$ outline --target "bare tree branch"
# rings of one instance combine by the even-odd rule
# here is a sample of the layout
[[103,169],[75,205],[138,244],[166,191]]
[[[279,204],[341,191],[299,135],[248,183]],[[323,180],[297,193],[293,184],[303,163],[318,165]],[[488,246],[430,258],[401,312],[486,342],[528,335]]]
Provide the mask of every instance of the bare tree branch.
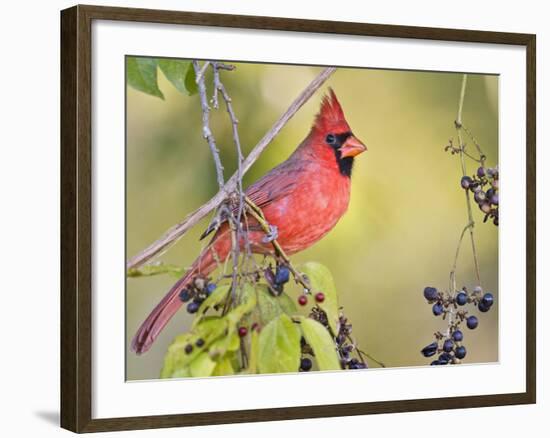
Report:
[[[163,236],[154,242],[149,246],[127,261],[127,269],[136,268],[153,259],[161,254],[165,251],[203,218],[220,205],[226,198],[230,194],[238,187],[239,176],[237,171],[219,191],[215,196],[166,232]],[[242,174],[246,173],[268,145],[284,126],[334,72],[337,69],[333,67],[328,67],[321,72],[300,94],[280,118],[275,123],[272,127],[258,143],[242,163]]]
[[[223,166],[219,155],[219,151],[216,145],[215,139],[211,131],[209,124],[209,117],[210,109],[206,92],[206,87],[204,79],[205,74],[202,71],[198,61],[192,61],[196,76],[196,80],[203,114],[202,117],[203,127],[202,125],[203,136],[207,141],[209,146],[215,163],[217,180],[220,189],[222,189],[224,185]],[[206,66],[209,65],[205,63]]]

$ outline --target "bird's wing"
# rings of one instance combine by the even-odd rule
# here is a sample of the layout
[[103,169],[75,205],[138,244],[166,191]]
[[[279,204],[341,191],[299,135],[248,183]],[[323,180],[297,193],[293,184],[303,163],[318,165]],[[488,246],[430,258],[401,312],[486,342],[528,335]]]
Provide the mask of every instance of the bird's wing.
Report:
[[[304,162],[287,160],[273,169],[245,190],[246,196],[257,206],[262,209],[293,192],[297,185],[300,176],[305,166]],[[201,240],[221,226],[228,219],[216,215],[200,238]],[[236,208],[233,212],[235,214]]]

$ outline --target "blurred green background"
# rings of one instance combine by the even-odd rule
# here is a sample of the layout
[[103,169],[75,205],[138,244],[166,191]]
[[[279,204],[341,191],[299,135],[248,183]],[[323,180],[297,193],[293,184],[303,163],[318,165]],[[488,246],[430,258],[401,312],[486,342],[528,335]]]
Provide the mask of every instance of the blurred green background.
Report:
[[[296,264],[311,260],[321,262],[330,268],[335,278],[341,304],[353,324],[353,333],[361,348],[390,367],[416,366],[430,363],[418,351],[432,341],[434,331],[446,329],[446,322],[434,317],[421,292],[427,284],[446,289],[459,234],[467,222],[464,194],[459,185],[461,175],[459,158],[443,151],[449,139],[456,138],[454,127],[462,74],[340,68],[290,121],[245,177],[245,186],[251,183],[287,157],[308,133],[323,94],[330,85],[335,90],[354,133],[367,145],[369,151],[357,158],[352,179],[352,196],[349,210],[331,233],[311,248],[293,257]],[[215,169],[206,143],[201,135],[201,113],[198,95],[190,97],[182,95],[159,73],[159,85],[165,96],[164,100],[127,88],[127,255],[131,257],[216,193]],[[240,122],[240,135],[245,156],[321,68],[314,67],[238,63],[235,72],[221,72]],[[129,350],[130,341],[139,325],[175,281],[170,275],[127,280],[127,380],[158,378],[166,350],[173,337],[187,330],[192,318],[182,309],[169,323],[148,353],[138,357]],[[473,332],[466,329],[464,344],[468,350],[467,363],[498,361],[498,229],[490,223],[483,224],[481,212],[474,205],[475,229],[483,286],[497,296],[497,303],[490,312],[481,315],[479,327]],[[469,75],[463,114],[463,122],[474,134],[488,157],[488,166],[498,163],[498,80],[497,76]],[[236,157],[227,115],[223,108],[212,112],[211,125],[219,146],[227,178],[236,170]],[[208,223],[206,218],[162,257],[163,261],[184,266],[191,264],[201,248],[198,238]],[[457,275],[457,283],[472,288],[476,285],[469,240],[464,239]],[[477,165],[468,159],[468,172],[473,174]]]

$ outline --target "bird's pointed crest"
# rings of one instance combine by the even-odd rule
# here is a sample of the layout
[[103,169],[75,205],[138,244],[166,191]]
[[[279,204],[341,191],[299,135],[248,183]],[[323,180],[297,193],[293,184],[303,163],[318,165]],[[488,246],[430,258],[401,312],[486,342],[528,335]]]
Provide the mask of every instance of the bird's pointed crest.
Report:
[[344,132],[349,131],[349,126],[345,118],[344,113],[338,100],[332,88],[329,87],[328,94],[323,97],[320,110],[315,119],[313,127],[314,130],[324,132],[334,131],[339,132]]

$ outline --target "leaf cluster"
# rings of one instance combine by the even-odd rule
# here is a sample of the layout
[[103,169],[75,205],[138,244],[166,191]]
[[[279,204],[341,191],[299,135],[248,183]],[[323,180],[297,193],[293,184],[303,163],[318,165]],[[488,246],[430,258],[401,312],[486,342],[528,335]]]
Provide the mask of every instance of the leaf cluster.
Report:
[[[332,276],[327,267],[315,262],[310,262],[300,267],[300,271],[307,277],[313,294],[322,290],[326,300],[313,304],[326,313],[328,325],[326,326],[304,314],[287,292],[275,296],[265,282],[243,282],[236,292],[237,296],[232,298],[231,285],[221,285],[202,303],[188,332],[176,337],[167,350],[161,374],[161,378],[196,377],[242,374],[298,372],[300,368],[301,361],[306,353],[313,357],[317,370],[341,370],[341,364],[333,334],[338,332],[338,306],[336,290]],[[223,315],[223,309],[228,302],[235,304]]]
[[164,95],[160,89],[158,83],[158,70],[160,70],[176,89],[183,94],[192,95],[197,93],[196,75],[191,61],[174,59],[126,56],[126,74],[127,84],[133,88],[144,93],[164,99]]

